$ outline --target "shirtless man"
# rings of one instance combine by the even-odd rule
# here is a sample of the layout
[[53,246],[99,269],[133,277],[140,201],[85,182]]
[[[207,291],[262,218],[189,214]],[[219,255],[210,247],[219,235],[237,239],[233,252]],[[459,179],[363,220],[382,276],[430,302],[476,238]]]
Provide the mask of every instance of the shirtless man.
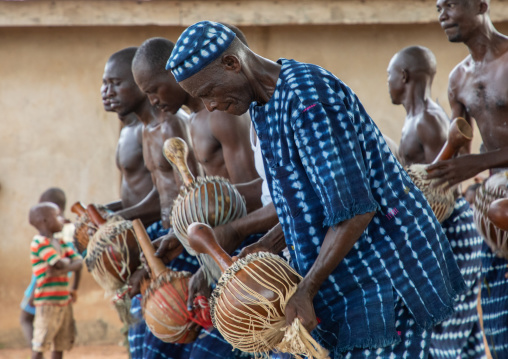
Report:
[[[261,207],[261,180],[257,173],[254,162],[254,155],[250,145],[250,119],[248,115],[236,116],[221,112],[208,112],[201,100],[192,98],[178,85],[169,71],[165,70],[165,66],[174,45],[171,41],[163,38],[153,38],[145,41],[139,48],[133,61],[132,71],[137,84],[146,94],[153,105],[168,113],[176,113],[183,105],[191,110],[190,130],[196,157],[204,169],[205,174],[211,176],[217,175],[229,179],[231,183],[236,184],[238,189],[246,199],[247,209],[249,213]],[[161,242],[157,254],[162,255],[171,251],[178,239],[166,237],[166,241]],[[247,236],[241,236],[228,250],[234,251]],[[275,209],[273,215],[275,219]]]
[[[161,38],[153,38],[145,41],[139,48],[133,61],[132,70],[137,84],[146,94],[153,105],[168,113],[175,113],[185,105],[190,111],[190,131],[196,157],[208,176],[216,175],[228,178],[239,190],[245,198],[249,213],[261,211],[261,182],[254,164],[254,154],[250,146],[250,119],[249,115],[237,116],[217,112],[211,113],[204,106],[201,100],[192,98],[177,84],[171,72],[164,69],[174,44],[168,40]],[[218,358],[232,356],[232,348],[215,330],[204,336],[193,346],[192,358],[201,357],[210,358],[213,354],[205,349],[213,344],[215,349],[213,355]],[[233,242],[229,241],[230,246],[224,246],[231,254],[241,243],[246,244],[251,243],[254,238],[246,238],[251,234],[257,234],[267,230],[278,222],[273,204],[271,213],[266,217],[269,221],[240,236],[236,236],[237,241]],[[210,292],[201,270],[193,276],[190,285],[188,305],[192,305],[194,294],[201,294],[207,296]],[[167,238],[161,242],[156,254],[162,257],[171,252],[175,242],[178,243],[177,237]]]
[[433,173],[428,178],[439,178],[440,183],[448,182],[452,186],[472,177],[485,170],[508,166],[508,84],[505,80],[508,76],[508,37],[500,33],[494,28],[489,15],[489,0],[465,0],[461,1],[443,0],[437,0],[437,7],[439,14],[439,20],[450,42],[462,42],[467,46],[470,53],[463,61],[458,64],[450,74],[448,94],[453,117],[463,117],[470,122],[474,119],[478,126],[486,152],[479,154],[471,154],[440,163],[431,167]]
[[436,158],[447,138],[449,123],[448,117],[443,109],[431,99],[431,87],[435,72],[435,56],[427,49],[422,47],[414,46],[403,49],[392,58],[388,68],[388,84],[392,103],[396,105],[402,104],[406,110],[407,114],[402,130],[401,140],[399,146],[399,153],[402,163],[406,166],[416,163],[430,163]]
[[[454,68],[450,75],[448,93],[453,118],[460,116],[470,122],[474,119],[478,126],[486,151],[485,153],[464,155],[448,161],[444,161],[430,167],[432,172],[427,178],[439,178],[442,183],[447,182],[451,186],[474,176],[487,169],[493,170],[508,166],[508,81],[508,37],[500,33],[494,28],[489,15],[490,0],[438,0],[436,4],[439,15],[439,22],[450,42],[463,43],[468,47],[469,55]],[[484,327],[489,347],[493,357],[508,358],[508,332],[505,327],[508,322],[508,277],[507,260],[495,256],[485,243],[482,250],[482,303]]]
[[[160,219],[160,211],[159,196],[156,188],[153,184],[150,173],[143,162],[142,133],[143,125],[134,113],[130,113],[123,116],[117,116],[123,125],[119,137],[116,152],[116,164],[121,173],[121,187],[120,200],[107,204],[106,207],[126,219],[140,218],[143,222],[147,226]],[[108,61],[105,68],[101,89],[102,100],[105,111],[114,112],[119,102],[114,99],[118,91],[122,91],[124,85],[120,79],[108,76],[114,61]]]
[[[388,67],[388,85],[392,102],[396,105],[402,104],[406,110],[407,114],[402,130],[399,154],[404,165],[408,166],[416,163],[429,164],[436,158],[447,139],[449,120],[444,110],[431,99],[431,88],[436,69],[436,60],[434,55],[429,49],[419,46],[412,46],[400,50],[392,59]],[[441,224],[451,245],[455,258],[468,287],[468,291],[460,295],[455,306],[456,312],[448,319],[433,328],[429,358],[485,358],[485,350],[476,305],[478,295],[481,263],[480,258],[482,239],[475,228],[472,211],[467,201],[462,197],[457,197],[455,207],[450,217]]]
[[[179,176],[163,155],[162,148],[165,140],[176,136],[188,141],[187,129],[184,117],[180,115],[166,114],[151,106],[147,97],[137,86],[132,76],[131,63],[137,48],[131,47],[122,50],[112,55],[106,66],[105,77],[117,80],[120,88],[111,98],[111,102],[114,106],[114,110],[121,116],[125,116],[131,113],[135,114],[138,120],[143,124],[142,139],[143,157],[146,167],[150,171],[152,179],[160,198],[160,216],[162,220],[153,224],[146,230],[154,233],[153,238],[167,235],[169,227],[169,216],[173,202],[178,194],[181,183]],[[145,329],[147,325],[143,321],[129,329],[129,338],[130,352],[133,359],[158,358],[159,353],[163,353],[168,358],[178,359],[184,357],[190,352],[191,346],[177,345],[162,342]],[[186,270],[194,273],[199,266],[196,260],[188,255],[183,249],[174,252],[179,257],[167,262],[175,270]],[[145,270],[138,270],[131,278],[132,288],[129,293],[132,297],[139,292],[139,280],[147,275]],[[188,162],[192,173],[198,173],[198,167],[190,148]],[[140,310],[139,297],[134,297],[132,301],[131,312],[134,316]]]
[[261,182],[255,168],[254,158],[249,139],[250,120],[249,115],[235,116],[224,113],[209,113],[201,101],[192,98],[177,85],[170,72],[163,69],[174,45],[168,40],[161,38],[153,38],[145,41],[140,47],[133,61],[133,72],[137,84],[147,95],[153,105],[166,112],[175,113],[183,106],[190,108],[190,131],[196,158],[203,168],[206,176],[219,176],[229,179],[231,183],[236,184],[246,183],[256,180],[257,186],[257,194],[251,197],[246,195],[246,201],[249,212],[262,206],[259,198]]

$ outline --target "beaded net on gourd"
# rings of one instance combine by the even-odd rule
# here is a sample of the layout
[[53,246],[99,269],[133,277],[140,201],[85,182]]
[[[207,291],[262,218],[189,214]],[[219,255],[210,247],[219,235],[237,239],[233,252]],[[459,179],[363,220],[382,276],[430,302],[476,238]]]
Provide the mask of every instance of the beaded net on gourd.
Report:
[[[328,358],[328,353],[310,335],[296,318],[292,326],[287,327],[284,313],[287,302],[295,292],[302,277],[280,257],[271,253],[259,252],[251,254],[237,261],[227,269],[221,277],[212,295],[210,302],[212,322],[227,341],[234,347],[246,352],[255,353],[256,356],[268,356],[269,351],[278,351],[290,353],[297,357],[304,356],[311,358]],[[239,279],[239,275],[244,279],[246,275],[249,280]]]
[[90,239],[88,244],[86,257],[84,259],[88,270],[99,285],[106,291],[105,296],[110,298],[118,311],[123,322],[130,323],[134,320],[129,313],[130,303],[130,299],[127,294],[128,288],[128,281],[133,272],[139,267],[140,263],[139,259],[140,249],[136,239],[136,235],[132,226],[132,222],[115,217],[110,219],[104,224],[98,227],[96,232]]
[[428,174],[426,170],[428,165],[422,164],[414,164],[405,169],[416,186],[422,191],[433,211],[435,216],[439,222],[442,222],[449,218],[453,211],[455,204],[455,197],[453,193],[456,187],[448,189],[443,188],[446,184],[436,187],[431,185],[437,180],[433,179],[430,180],[423,177]]
[[492,202],[499,199],[508,197],[508,171],[492,175],[477,189],[474,206],[474,219],[477,229],[491,249],[497,256],[508,259],[508,232],[497,227],[489,220],[487,213]]
[[[92,236],[90,233],[95,233],[99,227],[92,222],[86,211],[83,214],[79,215],[74,223],[75,227],[74,240],[74,244],[79,253],[86,255],[87,248],[90,240]],[[111,213],[107,208],[102,205],[98,204],[94,204],[100,214],[105,218]],[[123,218],[119,216],[115,215],[110,218],[111,221],[116,221],[123,220]]]
[[187,308],[188,290],[188,283],[192,273],[184,271],[178,272],[169,271],[160,275],[155,279],[151,281],[148,287],[143,293],[142,305],[144,318],[149,329],[156,337],[165,342],[176,343],[191,343],[197,336],[200,330],[194,329],[190,329],[192,324],[195,323],[207,329],[212,326],[208,301],[203,297],[199,297],[195,299],[193,308],[190,312]]
[[205,223],[213,227],[219,226],[245,216],[247,212],[244,199],[232,184],[225,178],[214,176],[208,177],[199,177],[183,189],[175,200],[173,206],[171,218],[172,226],[176,235],[190,255],[198,255],[198,259],[205,272],[206,277],[210,282],[219,278],[222,273],[211,257],[205,254],[198,254],[193,250],[189,244],[187,232],[187,228],[191,223],[198,222]]

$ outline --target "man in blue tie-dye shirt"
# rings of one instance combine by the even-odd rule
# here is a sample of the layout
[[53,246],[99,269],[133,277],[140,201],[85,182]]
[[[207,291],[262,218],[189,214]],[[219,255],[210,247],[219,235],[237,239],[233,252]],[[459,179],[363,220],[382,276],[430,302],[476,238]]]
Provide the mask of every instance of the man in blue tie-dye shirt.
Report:
[[453,310],[453,299],[465,286],[452,254],[449,243],[423,195],[414,185],[390,151],[380,132],[352,90],[331,73],[315,65],[284,59],[273,62],[254,53],[239,42],[232,32],[220,24],[205,21],[190,26],[180,37],[167,64],[181,86],[194,97],[201,98],[209,111],[219,110],[239,115],[249,110],[259,138],[271,195],[282,227],[293,266],[304,278],[287,304],[286,313],[288,325],[297,317],[319,342],[329,350],[331,358],[406,357],[427,357],[430,337],[428,329],[448,317]]

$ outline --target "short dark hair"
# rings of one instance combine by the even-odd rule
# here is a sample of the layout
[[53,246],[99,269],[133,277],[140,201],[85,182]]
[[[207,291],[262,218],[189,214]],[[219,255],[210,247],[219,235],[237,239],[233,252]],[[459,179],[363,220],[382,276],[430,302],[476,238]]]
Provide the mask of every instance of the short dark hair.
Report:
[[119,60],[126,63],[131,64],[136,53],[137,49],[137,47],[129,47],[118,51],[111,55],[108,61],[109,61]]
[[156,73],[166,73],[165,67],[168,60],[175,45],[174,43],[167,39],[160,37],[156,37],[145,40],[139,47],[134,57],[133,62],[134,63],[141,61],[149,66],[150,70]]

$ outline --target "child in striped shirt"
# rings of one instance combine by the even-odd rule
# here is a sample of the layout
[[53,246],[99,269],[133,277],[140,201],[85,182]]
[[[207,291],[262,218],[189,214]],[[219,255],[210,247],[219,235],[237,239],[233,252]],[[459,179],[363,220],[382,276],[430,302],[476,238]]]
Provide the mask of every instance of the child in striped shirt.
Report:
[[40,233],[33,238],[31,245],[31,260],[33,273],[36,277],[36,285],[34,297],[34,305],[36,309],[32,345],[32,359],[42,359],[44,351],[53,350],[52,358],[63,358],[63,350],[71,350],[75,337],[75,327],[70,296],[68,272],[81,270],[82,264],[82,258],[74,251],[70,245],[62,239],[53,236],[63,230],[64,220],[58,206],[49,202],[42,202],[30,208],[29,218],[30,224],[36,228]]

